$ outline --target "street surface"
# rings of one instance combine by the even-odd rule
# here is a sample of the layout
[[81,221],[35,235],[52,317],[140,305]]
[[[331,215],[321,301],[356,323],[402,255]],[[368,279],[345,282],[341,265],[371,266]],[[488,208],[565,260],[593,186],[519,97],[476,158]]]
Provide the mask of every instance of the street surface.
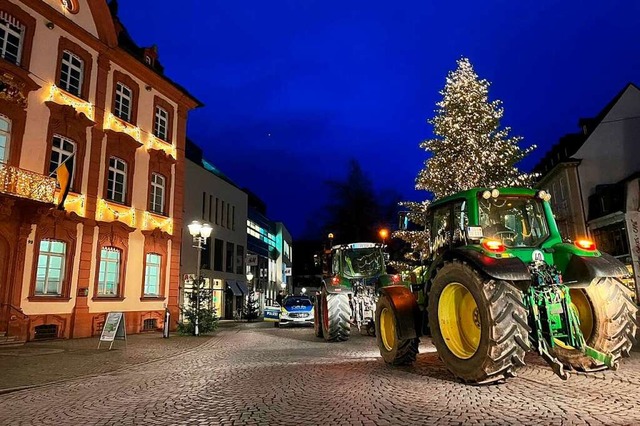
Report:
[[[453,424],[640,425],[640,352],[634,352],[631,358],[623,361],[619,371],[589,375],[573,374],[567,382],[560,381],[535,354],[527,358],[528,366],[520,370],[519,376],[501,385],[474,387],[457,383],[439,360],[428,339],[421,344],[417,363],[414,367],[393,368],[386,366],[379,357],[374,338],[356,335],[348,342],[330,344],[314,337],[312,328],[278,329],[265,322],[220,329],[216,336],[199,346],[166,358],[132,366],[118,371],[85,377],[0,395],[0,423],[4,425],[138,425],[296,425],[307,424],[330,425],[445,425]],[[37,364],[37,356],[24,361]]]

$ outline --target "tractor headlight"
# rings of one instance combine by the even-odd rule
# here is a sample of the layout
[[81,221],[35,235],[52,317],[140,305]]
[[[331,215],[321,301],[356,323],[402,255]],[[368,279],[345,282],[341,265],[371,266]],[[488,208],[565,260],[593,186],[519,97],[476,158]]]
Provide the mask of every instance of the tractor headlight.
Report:
[[484,199],[489,200],[487,199],[491,198],[491,191],[487,190],[482,193],[483,200]]
[[497,189],[493,189],[491,192],[491,196],[494,198],[498,198],[500,194],[499,190]]

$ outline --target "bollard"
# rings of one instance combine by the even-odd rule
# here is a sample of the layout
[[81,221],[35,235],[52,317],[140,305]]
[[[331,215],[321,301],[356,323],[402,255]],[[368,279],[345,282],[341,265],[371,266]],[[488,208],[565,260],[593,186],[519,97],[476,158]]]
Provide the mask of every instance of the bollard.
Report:
[[169,337],[170,319],[171,315],[168,309],[169,308],[165,308],[165,312],[163,330],[163,338],[167,338]]

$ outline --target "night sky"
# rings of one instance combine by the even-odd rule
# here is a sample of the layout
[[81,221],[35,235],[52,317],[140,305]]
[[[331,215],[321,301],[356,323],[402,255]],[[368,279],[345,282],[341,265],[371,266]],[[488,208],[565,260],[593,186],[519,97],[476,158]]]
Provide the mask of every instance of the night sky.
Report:
[[563,134],[577,131],[577,118],[595,116],[627,82],[640,83],[640,1],[506,1],[256,0],[210,0],[204,1],[120,0],[119,16],[138,45],[157,44],[166,75],[180,83],[206,105],[189,115],[188,136],[204,148],[207,157],[240,186],[247,186],[267,203],[269,218],[283,221],[296,239],[304,236],[306,221],[325,203],[324,179],[344,177],[349,158],[357,158],[378,189],[392,188],[410,200],[424,199],[425,193],[414,190],[414,180],[427,155],[417,145],[432,134],[426,119],[432,116],[448,71],[454,69],[457,57],[468,56],[480,77],[491,81],[490,98],[503,100],[505,109],[503,124],[512,127],[513,133],[523,136],[525,145],[535,144],[539,147],[521,166],[528,171]]

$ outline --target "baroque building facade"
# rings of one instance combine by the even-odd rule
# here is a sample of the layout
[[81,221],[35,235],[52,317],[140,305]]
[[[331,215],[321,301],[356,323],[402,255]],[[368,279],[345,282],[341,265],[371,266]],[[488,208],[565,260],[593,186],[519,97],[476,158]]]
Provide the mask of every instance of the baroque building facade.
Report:
[[[100,0],[0,0],[0,336],[13,336],[18,340],[86,337],[99,334],[109,311],[125,312],[127,333],[161,328],[166,308],[178,319],[178,308],[186,123],[188,111],[201,104],[183,88],[164,76],[156,48],[138,48],[117,17],[117,3]],[[62,163],[71,174],[70,191],[61,208],[55,208],[62,195],[55,181]]]

